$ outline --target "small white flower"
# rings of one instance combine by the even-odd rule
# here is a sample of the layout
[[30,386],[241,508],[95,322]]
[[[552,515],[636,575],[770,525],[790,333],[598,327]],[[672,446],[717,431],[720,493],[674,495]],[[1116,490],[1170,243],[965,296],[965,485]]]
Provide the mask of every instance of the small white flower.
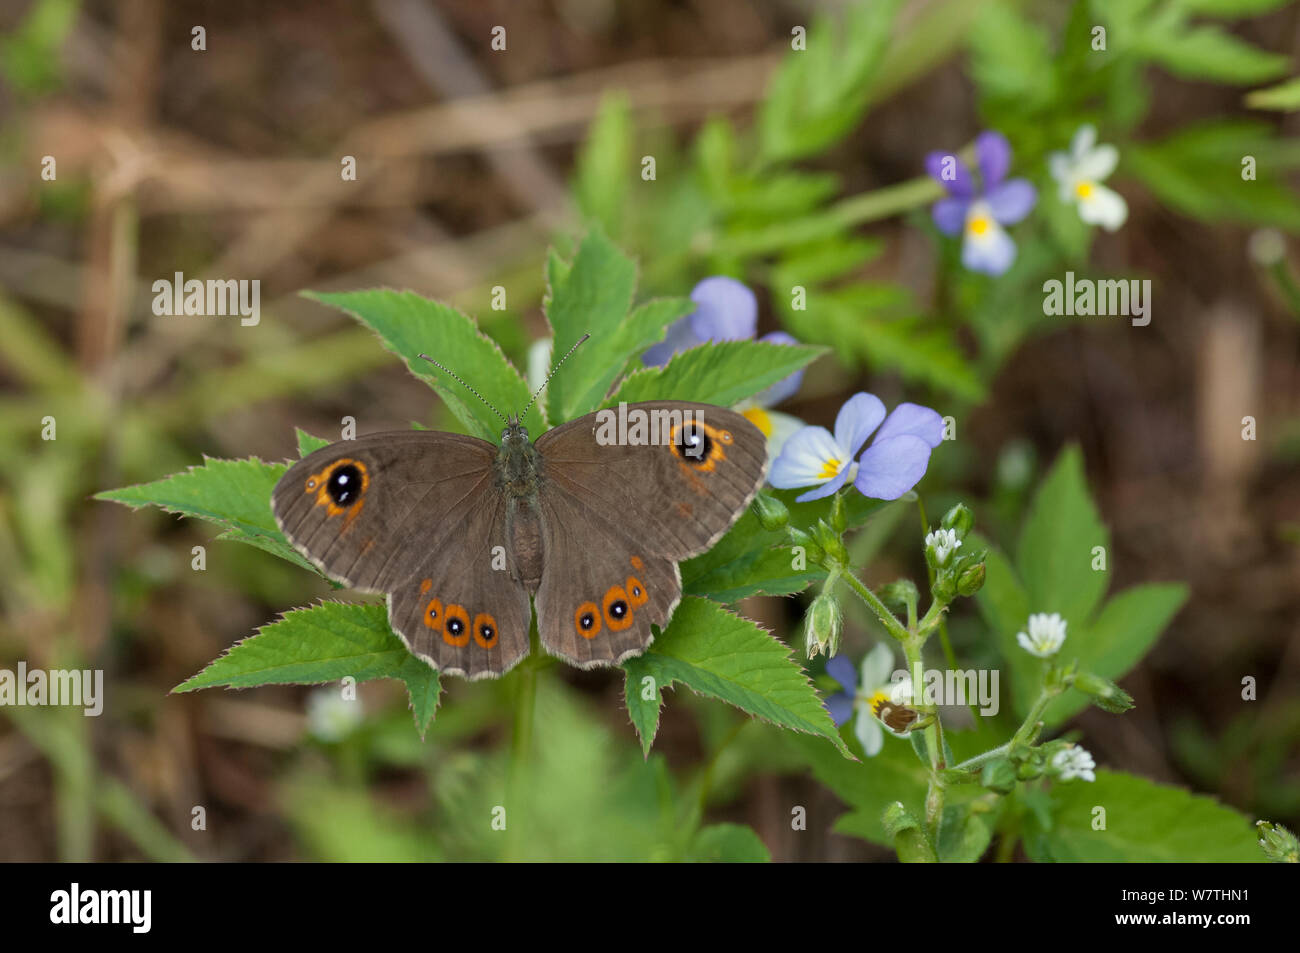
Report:
[[1054,152],[1049,157],[1049,170],[1058,183],[1060,200],[1068,204],[1077,204],[1080,217],[1087,224],[1100,225],[1110,231],[1116,231],[1125,222],[1128,212],[1127,204],[1122,196],[1100,183],[1112,173],[1118,162],[1118,150],[1112,145],[1100,145],[1096,143],[1096,129],[1090,125],[1084,125],[1075,133],[1069,152]]
[[323,742],[337,742],[352,732],[363,720],[363,709],[360,700],[346,700],[337,686],[328,686],[317,689],[310,694],[307,701],[307,723],[309,733]]
[[1095,782],[1095,762],[1091,754],[1083,748],[1076,745],[1072,745],[1057,752],[1052,758],[1051,765],[1057,772],[1060,780],[1065,781],[1078,779],[1090,782]]
[[1018,643],[1027,651],[1040,658],[1047,658],[1057,653],[1066,638],[1067,622],[1057,613],[1030,614],[1028,621],[1028,634],[1021,632],[1017,635]]
[[962,541],[958,539],[955,530],[949,529],[941,529],[928,533],[925,539],[926,548],[933,548],[936,564],[941,567],[946,565],[951,554],[962,545]]

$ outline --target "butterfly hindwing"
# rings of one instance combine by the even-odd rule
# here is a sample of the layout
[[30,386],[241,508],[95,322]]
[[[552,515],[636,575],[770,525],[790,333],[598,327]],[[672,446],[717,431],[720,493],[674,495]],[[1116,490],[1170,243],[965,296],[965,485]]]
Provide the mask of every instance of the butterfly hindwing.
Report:
[[[682,595],[677,562],[708,549],[736,521],[757,491],[766,473],[766,444],[761,432],[740,414],[710,405],[676,401],[656,401],[628,405],[619,412],[633,427],[640,418],[643,430],[609,428],[610,417],[594,413],[557,427],[542,436],[535,444],[544,462],[540,501],[544,530],[544,570],[537,598],[539,635],[548,650],[580,666],[615,664],[644,650],[654,636],[650,625],[665,626]],[[644,583],[644,603],[628,597],[628,614],[617,619],[617,605],[627,593],[630,579]],[[583,620],[589,613],[594,621],[584,632]]]

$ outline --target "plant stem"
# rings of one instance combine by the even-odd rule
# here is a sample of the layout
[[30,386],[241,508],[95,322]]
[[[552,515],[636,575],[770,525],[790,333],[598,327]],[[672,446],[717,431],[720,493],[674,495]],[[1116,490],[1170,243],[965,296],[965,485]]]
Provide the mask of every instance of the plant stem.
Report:
[[905,643],[909,637],[909,632],[875,594],[850,571],[844,570],[841,576],[877,616],[885,627],[891,636]]

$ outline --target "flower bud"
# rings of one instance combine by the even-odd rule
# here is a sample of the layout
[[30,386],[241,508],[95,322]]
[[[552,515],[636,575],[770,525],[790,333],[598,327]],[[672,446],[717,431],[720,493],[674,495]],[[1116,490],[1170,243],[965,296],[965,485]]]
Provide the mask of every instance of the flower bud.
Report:
[[1081,671],[1074,677],[1073,686],[1079,690],[1091,696],[1094,704],[1106,711],[1114,713],[1122,713],[1134,707],[1133,698],[1113,682],[1089,672]]
[[981,772],[980,782],[984,787],[1002,794],[1007,794],[1014,788],[1017,778],[1016,768],[1005,757],[985,763]]
[[962,570],[957,580],[956,587],[959,594],[968,597],[975,595],[982,587],[985,580],[986,570],[985,563],[981,561]]
[[847,550],[840,535],[824,520],[819,520],[814,529],[814,535],[818,544],[830,560],[841,566],[846,566],[849,562]]
[[824,552],[809,533],[797,528],[791,527],[788,532],[792,545],[803,547],[808,560],[814,563],[821,564],[824,559]]
[[1268,859],[1275,862],[1294,863],[1300,862],[1300,844],[1294,834],[1284,826],[1261,820],[1256,825],[1261,836],[1259,843]]
[[919,599],[919,593],[914,583],[908,579],[899,579],[881,588],[877,594],[889,609],[901,612],[916,606]]
[[789,510],[783,502],[770,494],[759,493],[752,504],[760,524],[764,530],[775,531],[783,528],[789,523]]
[[938,573],[931,590],[935,599],[942,604],[951,603],[956,597],[956,588],[950,573]]
[[941,521],[941,528],[953,530],[956,534],[958,539],[963,539],[969,533],[973,526],[974,520],[973,512],[964,504],[958,503],[945,514]]
[[806,654],[810,659],[822,652],[829,657],[837,654],[842,628],[842,614],[838,603],[828,592],[823,591],[813,601],[805,618]]

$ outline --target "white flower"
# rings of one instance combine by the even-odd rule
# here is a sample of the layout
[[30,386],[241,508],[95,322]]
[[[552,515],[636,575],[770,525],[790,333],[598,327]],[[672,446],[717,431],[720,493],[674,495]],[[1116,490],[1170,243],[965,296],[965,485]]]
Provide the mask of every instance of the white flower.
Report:
[[[891,681],[894,663],[893,652],[886,643],[878,643],[864,658],[861,664],[861,673],[860,689],[856,695],[854,705],[856,713],[854,727],[855,733],[867,756],[875,756],[883,746],[883,730],[890,730],[877,717],[877,709],[881,703],[888,702],[897,705],[905,705],[911,701],[912,687],[909,680]],[[905,735],[890,731],[898,737]]]
[[1128,212],[1127,205],[1122,196],[1100,183],[1112,173],[1118,162],[1118,150],[1112,145],[1096,145],[1096,129],[1090,125],[1083,125],[1076,133],[1072,141],[1069,153],[1055,152],[1049,156],[1049,170],[1058,183],[1060,200],[1068,204],[1077,203],[1080,218],[1087,224],[1100,225],[1110,231],[1116,231],[1125,222]]
[[1095,762],[1091,754],[1083,748],[1076,745],[1072,745],[1057,752],[1051,760],[1051,765],[1057,772],[1060,780],[1065,781],[1079,779],[1090,782],[1095,781]]
[[1017,635],[1018,643],[1027,651],[1040,658],[1047,658],[1055,654],[1060,648],[1066,637],[1067,622],[1057,613],[1030,614],[1028,621],[1028,634],[1021,632]]
[[337,742],[352,732],[362,722],[363,710],[360,700],[348,700],[343,697],[338,686],[328,686],[317,689],[310,694],[307,701],[307,723],[309,733],[323,742]]
[[932,548],[934,552],[936,565],[943,566],[947,564],[949,556],[962,545],[962,541],[958,539],[955,530],[949,529],[939,529],[939,530],[928,533],[925,539],[926,548]]

